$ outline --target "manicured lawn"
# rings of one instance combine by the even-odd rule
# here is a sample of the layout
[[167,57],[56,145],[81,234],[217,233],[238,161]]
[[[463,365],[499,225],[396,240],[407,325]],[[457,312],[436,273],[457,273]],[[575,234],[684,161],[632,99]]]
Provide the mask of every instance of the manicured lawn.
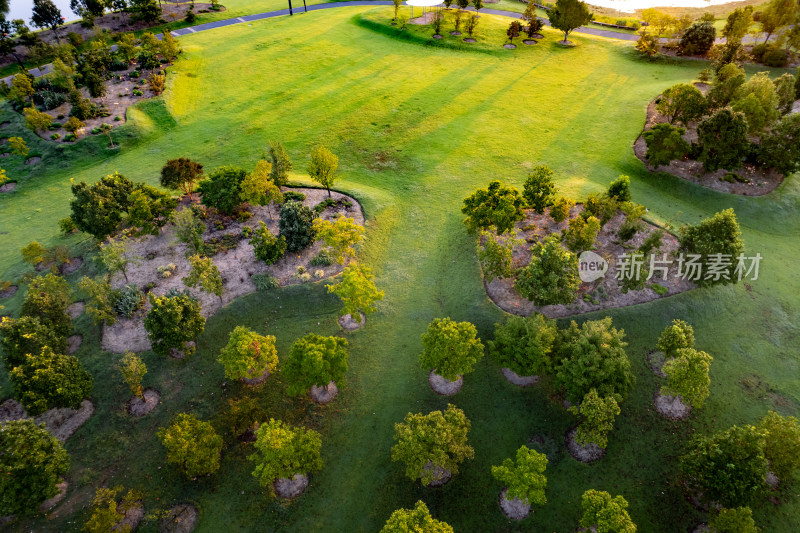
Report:
[[[424,499],[434,515],[460,531],[574,531],[580,515],[580,495],[590,487],[624,495],[640,531],[686,531],[703,519],[676,485],[677,461],[689,436],[759,419],[769,408],[796,415],[800,392],[796,346],[800,340],[800,283],[792,260],[800,224],[797,180],[790,180],[769,197],[743,198],[712,192],[663,174],[649,174],[631,150],[643,125],[646,104],[666,86],[695,78],[705,62],[650,63],[635,59],[631,45],[573,34],[574,50],[555,45],[560,34],[546,28],[541,44],[512,51],[500,48],[508,19],[482,16],[478,32],[486,40],[473,50],[455,42],[426,46],[421,31],[410,38],[368,29],[361,18],[388,20],[392,8],[346,8],[231,27],[180,38],[186,52],[169,73],[166,95],[129,111],[130,125],[118,133],[123,149],[111,153],[96,136],[60,152],[24,132],[17,119],[3,129],[3,136],[22,132],[45,159],[31,170],[13,157],[6,168],[21,182],[16,192],[0,199],[0,278],[16,279],[25,271],[17,251],[30,240],[58,243],[56,222],[69,213],[69,179],[93,181],[113,171],[154,184],[166,159],[189,155],[210,170],[225,163],[252,167],[269,139],[281,139],[294,160],[299,182],[311,147],[321,141],[339,156],[342,178],[336,187],[362,200],[368,219],[366,244],[359,251],[360,261],[372,267],[387,296],[365,328],[351,335],[348,381],[337,401],[324,407],[286,398],[279,374],[256,393],[269,415],[322,430],[324,467],[305,495],[290,505],[268,501],[251,475],[248,446],[228,440],[219,474],[199,481],[184,481],[165,460],[154,431],[185,410],[226,429],[219,415],[229,399],[242,396],[243,386],[226,382],[216,356],[233,327],[241,324],[277,336],[281,359],[295,339],[309,332],[335,334],[338,303],[319,283],[243,297],[210,319],[193,358],[179,362],[143,354],[150,371],[144,384],[162,391],[162,405],[150,416],[134,421],[122,412],[127,393],[115,365],[121,356],[100,352],[98,330],[83,316],[78,323],[86,340],[78,355],[95,376],[95,415],[66,445],[73,458],[68,498],[51,521],[25,521],[18,529],[78,530],[88,517],[84,507],[98,485],[121,485],[143,491],[148,514],[187,500],[201,508],[200,531],[377,531],[393,510]],[[602,190],[621,173],[631,176],[633,199],[647,206],[651,220],[676,224],[696,221],[726,207],[736,208],[748,250],[764,256],[760,279],[750,284],[695,291],[645,305],[608,312],[626,333],[637,384],[616,424],[606,458],[590,467],[575,461],[564,452],[548,469],[548,503],[521,524],[509,524],[497,506],[498,485],[488,471],[535,435],[546,435],[560,445],[574,418],[549,398],[547,384],[524,390],[508,385],[492,361],[482,361],[452,401],[472,420],[470,439],[477,455],[448,486],[437,490],[419,488],[389,458],[394,425],[408,412],[444,408],[449,402],[430,391],[417,361],[421,334],[433,317],[473,321],[485,339],[503,314],[486,298],[475,259],[475,239],[465,233],[459,208],[464,196],[495,178],[521,187],[528,168],[541,162],[554,168],[561,191],[575,200]],[[698,348],[713,354],[712,393],[706,407],[683,424],[664,421],[650,402],[657,385],[644,360],[664,325],[677,316],[694,324]],[[800,519],[799,498],[791,491],[782,506],[756,505],[756,521],[767,531],[792,532]],[[3,303],[16,314],[20,296]],[[84,238],[71,237],[68,242],[89,248]],[[4,395],[10,390],[4,374],[0,381]]]

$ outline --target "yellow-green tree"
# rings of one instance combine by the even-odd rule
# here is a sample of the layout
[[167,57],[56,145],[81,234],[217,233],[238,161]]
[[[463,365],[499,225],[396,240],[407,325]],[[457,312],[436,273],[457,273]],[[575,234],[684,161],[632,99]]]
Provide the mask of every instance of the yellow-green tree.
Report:
[[340,283],[328,286],[328,291],[339,296],[343,303],[342,315],[350,314],[356,322],[361,323],[361,313],[367,315],[377,310],[375,303],[383,299],[385,291],[379,291],[374,282],[374,276],[369,268],[354,264],[344,269]]
[[363,226],[356,224],[353,218],[349,218],[340,214],[333,222],[319,218],[313,220],[313,229],[318,239],[322,239],[331,255],[333,255],[339,264],[344,264],[347,257],[353,257],[355,254],[354,246],[363,240],[364,229]]

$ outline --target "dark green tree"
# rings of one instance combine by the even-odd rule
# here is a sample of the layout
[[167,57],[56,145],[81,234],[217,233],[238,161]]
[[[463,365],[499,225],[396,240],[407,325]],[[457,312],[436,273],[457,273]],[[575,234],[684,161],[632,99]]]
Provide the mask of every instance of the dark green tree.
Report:
[[28,355],[25,362],[11,371],[10,377],[20,401],[26,408],[30,415],[35,416],[55,407],[65,407],[78,408],[81,402],[91,394],[93,383],[91,375],[85,371],[76,357],[55,353],[50,347],[45,347],[40,354]]
[[43,323],[39,317],[23,316],[18,319],[7,317],[0,318],[0,344],[3,348],[5,366],[8,371],[17,366],[24,363],[28,354],[40,354],[43,348],[48,347],[62,354],[67,348],[66,337],[58,334],[49,326]]
[[97,183],[90,185],[84,182],[71,184],[74,197],[70,204],[72,212],[71,217],[77,228],[81,231],[88,233],[101,240],[114,232],[120,224],[125,213],[130,205],[130,198],[134,188],[134,184],[122,175],[115,173],[100,179]]
[[468,216],[464,221],[468,228],[472,232],[494,226],[498,235],[512,230],[516,222],[524,219],[522,208],[526,202],[515,187],[505,187],[498,181],[492,181],[486,189],[479,189],[464,200],[461,212]]
[[711,22],[697,21],[692,24],[684,33],[679,44],[679,50],[682,55],[706,55],[712,46],[716,37],[716,30]]
[[703,116],[706,110],[706,100],[702,93],[694,86],[689,84],[681,83],[672,86],[666,89],[662,94],[656,105],[657,110],[668,119],[670,124],[676,122],[686,125],[690,122]]
[[200,164],[187,158],[183,157],[169,160],[161,170],[160,182],[163,187],[174,190],[183,190],[188,196],[190,201],[193,200],[192,196],[192,192],[197,182],[201,180],[203,176],[203,165]]
[[721,168],[733,170],[741,167],[743,159],[750,152],[750,143],[747,136],[748,132],[747,121],[743,113],[734,111],[729,108],[723,108],[701,121],[697,129],[699,143],[701,150],[698,160],[702,161],[704,169],[710,173]]
[[348,369],[347,361],[348,357],[347,347],[348,343],[345,338],[330,336],[326,337],[314,334],[309,334],[293,343],[288,358],[283,366],[283,375],[289,383],[287,393],[292,396],[298,396],[308,391],[310,387],[314,386],[327,388],[330,382],[338,382],[343,379]]
[[573,302],[576,297],[580,282],[578,271],[578,259],[576,255],[562,246],[558,235],[550,235],[542,242],[536,243],[531,251],[532,256],[529,265],[518,272],[515,288],[522,296],[532,301],[537,305],[566,304]]
[[796,172],[800,169],[800,114],[795,113],[784,116],[776,126],[763,135],[758,150],[757,160],[763,165],[774,168],[786,175]]
[[557,0],[555,6],[547,12],[547,15],[552,27],[564,32],[564,43],[568,43],[568,36],[571,31],[579,27],[589,23],[592,19],[592,14],[588,5],[580,0]]
[[66,311],[71,302],[70,286],[63,278],[52,273],[48,273],[44,276],[34,278],[30,283],[21,307],[21,316],[37,317],[42,324],[48,327],[57,335],[65,338],[72,330],[72,319]]
[[189,355],[195,350],[187,347],[186,343],[192,341],[204,330],[205,320],[201,313],[200,303],[186,292],[170,295],[155,297],[150,295],[151,308],[144,320],[144,326],[152,345],[153,351],[160,355],[168,355],[171,349],[182,351]]
[[649,163],[655,168],[664,165],[668,165],[671,161],[680,159],[690,151],[690,145],[682,136],[685,132],[684,128],[675,127],[665,123],[655,124],[652,129],[645,131],[642,135],[647,147],[646,157]]
[[509,316],[504,323],[495,324],[495,332],[494,339],[487,342],[488,354],[498,364],[511,370],[521,376],[539,375],[552,372],[553,366],[551,356],[553,346],[557,333],[557,326],[538,312],[528,317]]
[[64,23],[64,18],[56,5],[50,0],[33,0],[33,5],[31,23],[38,28],[47,28],[51,29],[58,42],[60,42],[60,37],[57,29]]
[[281,238],[285,239],[286,245],[286,250],[290,252],[299,252],[312,244],[314,240],[315,236],[313,225],[314,213],[310,208],[297,201],[288,201],[281,206],[279,225],[279,234]]
[[709,275],[708,268],[702,278],[694,281],[699,285],[704,286],[723,284],[736,283],[735,270],[738,256],[744,252],[744,247],[741,237],[741,232],[734,211],[730,208],[702,221],[696,225],[682,227],[679,232],[680,250],[688,254],[695,254],[700,255],[700,262],[704,265],[709,265],[713,257],[728,257],[729,265],[720,264],[718,269],[719,275]]
[[538,213],[543,214],[546,208],[553,205],[557,191],[555,184],[553,182],[553,171],[545,165],[536,165],[529,174],[523,186],[523,195],[528,207],[533,209]]
[[198,190],[202,196],[202,203],[207,206],[212,207],[227,215],[233,214],[242,202],[241,196],[242,192],[241,187],[242,183],[247,176],[247,170],[234,166],[224,166],[216,169],[205,179],[199,182]]

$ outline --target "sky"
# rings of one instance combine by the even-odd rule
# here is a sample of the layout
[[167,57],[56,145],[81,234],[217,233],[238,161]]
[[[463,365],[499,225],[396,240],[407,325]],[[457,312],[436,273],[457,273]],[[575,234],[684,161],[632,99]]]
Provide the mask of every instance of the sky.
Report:
[[[6,20],[23,19],[29,26],[33,3],[33,0],[11,0],[10,10]],[[62,15],[66,18],[67,21],[74,20],[78,18],[75,14],[71,12],[69,6],[71,0],[52,0],[61,11]]]

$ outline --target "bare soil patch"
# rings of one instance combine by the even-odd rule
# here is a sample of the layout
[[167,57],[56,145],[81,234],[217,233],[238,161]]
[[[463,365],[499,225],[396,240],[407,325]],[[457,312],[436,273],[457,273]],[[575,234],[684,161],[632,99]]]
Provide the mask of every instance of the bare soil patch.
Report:
[[46,500],[40,504],[39,508],[40,512],[44,513],[48,512],[61,502],[65,498],[68,485],[69,484],[65,481],[60,482],[56,486],[59,492],[54,496]]
[[[550,318],[561,318],[606,309],[629,306],[684,292],[697,287],[692,281],[677,276],[677,263],[673,261],[667,272],[666,279],[662,279],[661,272],[656,272],[643,290],[630,290],[624,294],[617,278],[619,257],[639,247],[650,234],[660,228],[642,219],[642,230],[626,243],[620,242],[617,233],[626,216],[620,212],[602,227],[597,239],[593,251],[608,261],[608,270],[603,278],[581,285],[576,300],[569,304],[537,306],[519,294],[514,287],[514,278],[496,278],[490,283],[484,283],[488,295],[493,302],[506,312],[526,317],[537,311]],[[531,244],[544,239],[548,234],[562,232],[569,225],[567,220],[560,223],[555,222],[547,213],[542,215],[527,209],[525,219],[515,224],[519,235],[526,243],[513,247],[513,269],[527,267],[531,258]],[[679,244],[676,236],[665,232],[661,247],[652,253],[660,260],[665,253],[670,258],[674,259],[678,252]],[[583,209],[583,205],[576,205],[570,212],[570,219],[576,218]],[[667,291],[662,295],[656,291],[653,285],[658,285]]]
[[463,387],[463,376],[459,376],[457,380],[453,381],[450,381],[432,371],[431,371],[428,379],[431,389],[438,394],[444,396],[451,396],[456,394]]
[[160,393],[153,389],[148,388],[143,391],[144,399],[137,397],[132,398],[128,403],[128,411],[132,416],[140,417],[150,413],[159,404],[160,398]]
[[666,418],[673,420],[683,420],[689,417],[692,410],[691,406],[684,403],[681,395],[673,396],[662,394],[658,391],[654,396],[654,406],[659,413]]
[[16,293],[18,289],[18,285],[11,285],[5,289],[1,290],[0,291],[0,299],[3,299],[12,297]]
[[311,386],[310,393],[311,398],[315,403],[322,404],[326,404],[332,401],[338,394],[339,390],[335,383],[332,381],[325,387]]
[[82,343],[82,335],[78,334],[71,336],[67,338],[67,354],[71,355],[75,354],[80,347]]
[[664,353],[660,351],[656,350],[648,353],[646,357],[648,365],[653,373],[657,376],[662,378],[666,378],[668,376],[662,371],[663,366],[666,361],[666,357]]
[[503,512],[509,519],[516,520],[521,520],[527,517],[531,512],[531,505],[517,498],[509,499],[507,497],[508,488],[504,488],[500,493],[498,498],[498,502]]
[[125,508],[124,507],[123,503],[118,504],[117,511],[123,514],[123,518],[119,521],[115,527],[115,530],[119,530],[128,525],[128,531],[135,531],[141,522],[145,515],[145,509],[143,503],[139,501]]
[[[257,228],[260,221],[264,222],[273,234],[279,234],[278,219],[274,207],[271,220],[267,207],[257,206],[250,209],[253,216],[244,223],[231,220],[221,229],[211,228],[204,235],[204,240],[221,239],[225,234],[240,238],[234,248],[219,253],[211,258],[223,277],[223,290],[222,301],[216,296],[194,289],[189,290],[201,302],[203,316],[208,317],[237,298],[256,291],[256,287],[252,280],[252,274],[266,273],[276,277],[282,287],[305,282],[296,274],[301,266],[309,273],[316,274],[307,282],[316,282],[339,274],[346,265],[312,266],[309,262],[324,248],[324,243],[318,241],[299,253],[289,253],[272,265],[267,265],[255,257],[253,250],[247,239],[241,237],[243,227]],[[181,290],[186,288],[180,279],[190,272],[186,244],[177,242],[173,226],[168,226],[159,236],[147,236],[131,240],[130,251],[146,259],[128,271],[128,283],[121,274],[115,275],[111,282],[113,288],[119,288],[130,282],[142,288],[153,283],[150,293],[159,296],[174,288]],[[150,350],[150,343],[143,325],[143,317],[151,306],[147,300],[144,309],[129,319],[121,317],[115,325],[103,327],[103,350],[119,353],[129,350],[137,352]],[[341,205],[327,207],[319,216],[324,219],[334,220],[338,214],[354,219],[357,224],[364,225],[364,216],[361,207],[354,198],[332,191],[332,198],[346,200],[352,204],[349,208]],[[304,205],[312,208],[327,197],[327,191],[321,189],[299,188],[294,190],[306,195]],[[158,267],[173,264],[177,267],[174,275],[165,279],[158,272]],[[317,271],[321,271],[321,277],[316,276]]]
[[462,32],[453,30],[455,31],[451,31],[450,34],[452,36],[458,36],[462,35]]
[[467,43],[473,43],[477,42],[475,38],[468,37],[463,39],[463,41]]
[[13,182],[8,182],[1,185],[0,186],[0,193],[5,193],[13,191],[16,187],[16,182],[11,181]]
[[[64,443],[87,421],[94,411],[94,405],[88,400],[84,400],[79,409],[65,408],[53,408],[34,418],[36,425],[44,423],[49,432]],[[29,418],[23,405],[13,399],[8,399],[0,405],[0,422]]]
[[426,25],[431,24],[433,20],[434,13],[433,11],[429,11],[422,16],[411,19],[408,21],[410,24],[421,25]]
[[273,482],[273,487],[277,496],[284,499],[292,499],[298,497],[305,491],[308,486],[309,482],[308,476],[301,474],[295,474],[292,479],[286,478],[282,478]]
[[[777,188],[784,179],[784,175],[773,169],[766,169],[746,163],[741,168],[732,170],[720,169],[714,172],[705,172],[701,162],[687,157],[681,160],[674,160],[668,165],[656,168],[649,164],[646,158],[647,146],[641,134],[634,143],[634,153],[647,167],[652,172],[665,172],[711,189],[728,193],[750,196],[758,196],[767,194]],[[659,114],[656,108],[655,99],[647,106],[647,116],[643,132],[650,130],[655,124],[668,122],[667,118]],[[687,126],[683,138],[690,144],[698,141],[697,130],[698,122],[694,121]],[[740,177],[731,182],[722,179],[730,172]]]
[[570,455],[577,460],[586,463],[590,463],[600,459],[605,455],[606,450],[593,443],[586,445],[579,444],[575,439],[577,428],[572,428],[565,434],[565,443]]
[[424,467],[425,471],[433,471],[433,479],[427,486],[432,488],[444,486],[452,479],[452,472],[444,468],[433,464],[430,460]]
[[536,375],[524,376],[520,376],[513,371],[509,368],[502,368],[501,371],[506,380],[515,385],[526,387],[532,386],[536,384],[540,381],[540,376]]
[[254,386],[259,385],[265,382],[270,376],[269,367],[264,369],[261,375],[257,376],[253,378],[241,378],[240,381],[247,385]]
[[776,474],[770,471],[766,474],[765,481],[768,487],[772,490],[776,490],[780,484],[780,480]]
[[85,303],[82,301],[78,301],[68,306],[67,311],[70,317],[74,320],[84,313],[85,307]]
[[348,313],[340,317],[338,321],[339,325],[346,331],[354,331],[359,329],[364,326],[366,321],[366,317],[363,313],[359,313],[360,315],[361,321],[359,322],[354,319],[352,315]]
[[526,39],[521,42],[526,45],[534,45],[538,44],[538,41],[531,39]]
[[516,49],[517,47],[515,44],[508,43],[503,45],[503,47],[507,49]]
[[77,271],[83,264],[83,259],[80,257],[73,257],[68,262],[64,263],[60,266],[60,270],[62,275],[68,275],[73,273]]
[[195,506],[190,504],[180,504],[171,508],[159,522],[159,533],[190,533],[196,528],[199,518],[199,512]]

